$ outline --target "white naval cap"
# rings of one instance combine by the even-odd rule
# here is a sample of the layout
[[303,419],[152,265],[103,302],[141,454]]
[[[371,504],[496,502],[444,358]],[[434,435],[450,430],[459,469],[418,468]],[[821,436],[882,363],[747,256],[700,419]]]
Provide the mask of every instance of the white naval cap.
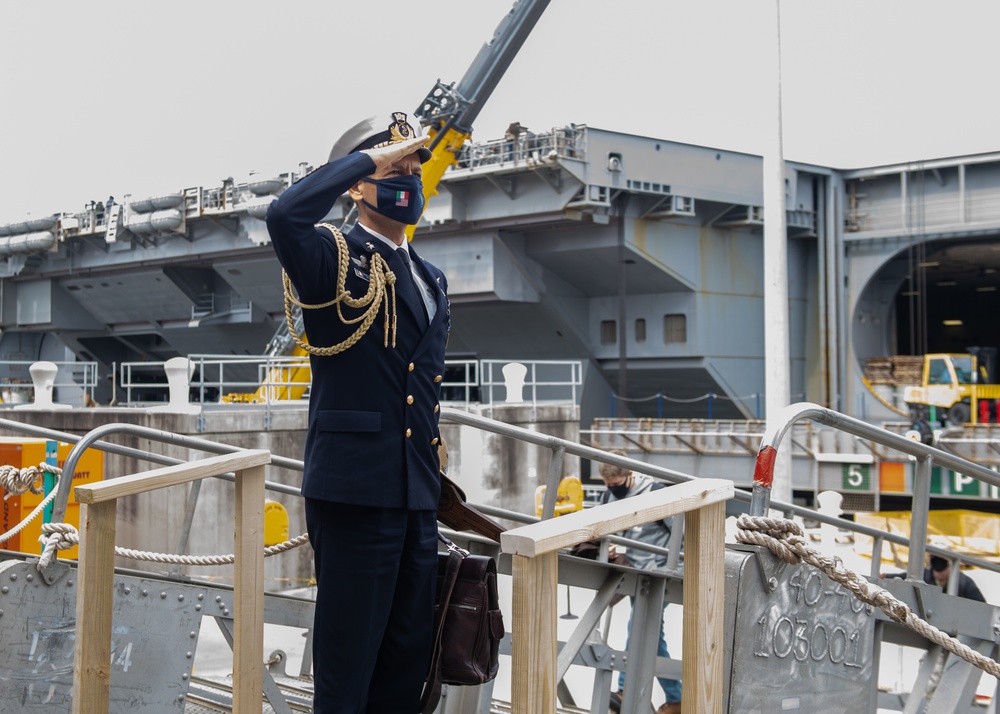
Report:
[[[391,112],[366,118],[349,129],[336,141],[329,155],[328,162],[361,150],[381,147],[391,143],[407,140],[421,135],[421,131],[409,122],[406,112]],[[431,151],[424,146],[416,152],[422,164],[431,158]]]

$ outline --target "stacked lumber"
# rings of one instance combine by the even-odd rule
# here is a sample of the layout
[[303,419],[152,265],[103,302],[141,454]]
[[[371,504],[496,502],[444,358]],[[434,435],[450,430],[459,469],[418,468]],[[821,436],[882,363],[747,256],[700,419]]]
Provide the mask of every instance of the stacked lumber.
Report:
[[920,384],[922,376],[923,356],[904,356],[878,357],[871,357],[866,359],[865,376],[871,384],[895,385],[910,384]]
[[893,384],[893,371],[892,358],[888,357],[870,357],[866,359],[865,376],[871,384]]
[[920,384],[922,377],[923,361],[923,356],[895,356],[892,358],[893,364],[893,378],[897,384]]

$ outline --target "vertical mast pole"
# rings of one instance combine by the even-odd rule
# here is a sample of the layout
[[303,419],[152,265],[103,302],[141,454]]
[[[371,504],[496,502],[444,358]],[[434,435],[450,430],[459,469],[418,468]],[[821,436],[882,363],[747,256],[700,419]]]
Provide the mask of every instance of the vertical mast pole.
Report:
[[[783,410],[790,402],[789,394],[790,388],[789,369],[790,359],[788,318],[786,200],[785,172],[782,137],[780,27],[780,0],[774,0],[774,37],[765,46],[769,47],[767,68],[773,73],[771,82],[765,82],[771,89],[767,114],[771,119],[763,160],[764,238],[764,315],[766,414],[769,429],[774,427],[772,420],[779,418]],[[772,494],[777,501],[792,502],[790,450],[782,450],[775,464]]]

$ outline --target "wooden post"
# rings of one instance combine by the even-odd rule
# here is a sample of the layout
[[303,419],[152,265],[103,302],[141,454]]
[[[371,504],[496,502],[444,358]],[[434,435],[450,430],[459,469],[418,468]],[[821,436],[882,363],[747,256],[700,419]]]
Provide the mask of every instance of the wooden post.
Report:
[[557,632],[558,552],[550,552],[532,558],[516,555],[512,557],[513,594],[512,655],[512,710],[521,714],[556,714],[556,664],[558,655]]
[[111,665],[111,633],[112,629],[114,549],[116,525],[116,500],[81,506],[81,519],[84,523],[79,547],[78,590],[76,605],[77,640],[74,649],[74,669],[75,691],[72,701],[72,714],[90,714],[109,711],[109,692]]
[[723,640],[725,574],[724,569],[724,535],[725,503],[715,503],[686,513],[686,529],[685,568],[683,586],[683,643],[682,650],[683,714],[722,714],[723,664],[724,647]]
[[75,492],[84,524],[80,547],[73,682],[74,686],[72,714],[99,714],[110,709],[111,638],[113,602],[116,500],[122,497],[236,471],[236,543],[234,615],[236,627],[234,642],[234,711],[259,711],[261,707],[263,648],[263,542],[264,464],[270,463],[270,452],[265,450],[246,450],[76,487]]
[[685,714],[721,714],[724,599],[724,501],[734,496],[733,482],[720,479],[695,479],[670,487],[506,531],[501,536],[501,551],[512,555],[513,599],[511,699],[513,711],[519,714],[555,714],[556,700],[558,550],[562,548],[686,512],[687,551],[685,556],[683,673],[685,692],[683,703]]
[[261,710],[263,665],[264,553],[263,515],[265,492],[265,468],[261,465],[237,473],[236,484],[235,544],[234,631],[234,657],[233,710],[237,712],[255,712]]

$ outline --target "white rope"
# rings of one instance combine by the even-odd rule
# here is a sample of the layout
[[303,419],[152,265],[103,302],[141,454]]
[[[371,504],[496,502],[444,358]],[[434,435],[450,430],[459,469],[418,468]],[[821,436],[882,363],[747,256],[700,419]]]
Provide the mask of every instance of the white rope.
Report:
[[[30,490],[34,494],[39,495],[43,493],[41,473],[39,467],[33,466],[22,468],[4,464],[0,469],[0,487],[7,492],[3,499],[6,500],[13,496],[21,495]],[[44,462],[41,466],[47,466]]]
[[1000,664],[972,649],[916,616],[909,607],[882,588],[870,582],[862,576],[846,568],[839,557],[824,556],[809,545],[800,526],[791,520],[754,517],[744,514],[737,519],[737,541],[765,547],[781,560],[791,564],[804,562],[822,571],[832,580],[844,586],[863,602],[878,607],[892,620],[907,627],[1000,680]]
[[39,542],[43,543],[43,550],[35,569],[40,571],[45,569],[50,563],[58,550],[71,548],[78,543],[78,535],[75,527],[67,523],[47,523],[42,525],[42,534],[39,538]]
[[0,485],[9,492],[4,496],[4,501],[12,495],[21,495],[29,490],[36,494],[42,493],[41,489],[36,490],[33,485],[25,485],[29,477],[31,484],[40,479],[42,471],[55,474],[57,478],[56,484],[48,495],[18,524],[0,536],[0,543],[5,542],[26,528],[56,497],[58,493],[58,486],[61,469],[43,462],[37,467],[32,466],[24,469],[18,469],[12,466],[0,466]]
[[[160,553],[130,549],[115,546],[115,555],[141,561],[180,565],[201,566],[226,565],[235,563],[235,554],[198,556]],[[79,534],[71,524],[61,523],[50,523],[42,525],[43,534],[38,540],[44,544],[42,555],[36,566],[38,570],[43,570],[51,561],[56,551],[71,548],[79,543]],[[268,557],[285,552],[308,542],[308,534],[302,535],[275,545],[264,548],[264,556]]]

